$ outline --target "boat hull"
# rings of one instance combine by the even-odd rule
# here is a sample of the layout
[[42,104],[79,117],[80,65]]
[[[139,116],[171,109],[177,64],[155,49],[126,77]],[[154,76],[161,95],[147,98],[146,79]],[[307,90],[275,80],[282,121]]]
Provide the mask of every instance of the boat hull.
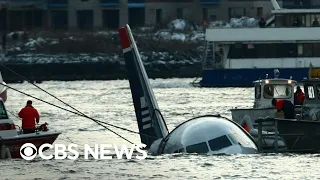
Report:
[[[262,79],[266,77],[266,74],[269,74],[269,76],[273,76],[274,72],[274,68],[270,68],[263,69],[257,68],[255,69],[220,69],[208,70],[204,70],[202,75],[202,79],[200,82],[200,87],[252,87],[252,82],[260,78]],[[280,72],[280,76],[286,78],[290,78],[291,75],[293,80],[301,80],[308,75],[309,68],[278,68]]]
[[265,118],[267,117],[272,118],[275,116],[276,110],[275,108],[249,108],[247,109],[232,109],[230,110],[232,115],[232,120],[239,124],[239,125],[243,125],[245,116],[249,116],[251,121],[252,121],[253,126],[257,126],[257,123],[254,121],[260,118]]
[[[289,120],[286,119],[282,120],[278,120],[278,131],[279,133],[284,140],[289,150],[308,150],[320,152],[320,121],[316,121],[296,120]],[[297,134],[295,135],[288,136],[286,135],[281,135],[282,134]]]
[[[38,133],[23,134],[11,137],[7,137],[3,138],[3,142],[7,148],[9,148],[10,153],[12,158],[21,158],[20,151],[21,146],[26,143],[31,143],[35,145],[37,149],[38,150],[41,145],[46,143],[51,144],[55,143],[54,142],[61,133],[57,132],[40,132],[37,134]],[[44,148],[44,150],[48,150],[46,149]]]

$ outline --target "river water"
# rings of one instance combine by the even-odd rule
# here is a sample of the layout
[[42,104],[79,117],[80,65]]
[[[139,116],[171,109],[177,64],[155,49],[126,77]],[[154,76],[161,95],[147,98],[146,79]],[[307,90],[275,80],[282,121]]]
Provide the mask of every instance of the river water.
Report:
[[[215,156],[193,155],[171,155],[153,156],[149,155],[145,160],[131,159],[118,159],[104,160],[86,159],[81,156],[76,160],[44,160],[37,156],[32,162],[20,159],[0,161],[1,179],[127,179],[262,179],[320,179],[319,164],[320,154],[299,155],[295,154],[275,154],[238,155],[219,155]],[[194,79],[157,79],[151,81],[152,86],[160,108],[170,130],[182,122],[195,116],[219,113],[224,116],[231,118],[230,108],[237,107],[251,107],[253,102],[253,88],[194,88],[188,84]],[[133,130],[138,131],[128,80],[116,80],[114,81],[76,81],[70,82],[48,81],[37,85],[53,94],[87,115],[96,119]],[[54,143],[68,144],[73,143],[80,145],[108,144],[112,143],[119,144],[130,144],[90,120],[62,110],[34,99],[33,103],[40,113],[41,117],[40,121],[49,123],[49,128],[63,132]],[[57,100],[28,83],[9,85],[19,90],[60,106],[70,109]],[[6,105],[9,111],[16,114],[30,98],[15,91],[9,90]],[[139,135],[112,128],[117,132],[134,143],[140,143]],[[20,120],[11,115],[17,125],[21,124]],[[49,149],[47,153],[51,153],[54,151]]]

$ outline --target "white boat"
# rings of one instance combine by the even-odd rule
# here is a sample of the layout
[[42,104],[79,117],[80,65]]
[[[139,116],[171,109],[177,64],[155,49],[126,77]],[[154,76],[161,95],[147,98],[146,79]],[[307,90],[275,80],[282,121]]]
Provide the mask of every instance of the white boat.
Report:
[[[35,145],[37,149],[43,144],[47,143],[52,144],[61,133],[59,132],[48,129],[46,122],[38,127],[37,128],[36,132],[32,133],[24,134],[23,133],[22,129],[20,129],[19,125],[17,130],[16,126],[11,118],[10,120],[4,103],[7,99],[7,89],[6,84],[3,80],[0,72],[0,160],[4,156],[14,158],[21,158],[20,151],[21,146],[26,143],[31,143]],[[6,153],[2,151],[8,151],[9,155],[3,155]]]
[[[20,128],[18,129],[17,129],[15,124],[14,123],[8,116],[7,111],[5,107],[4,103],[1,98],[0,101],[0,144],[4,144],[7,149],[9,150],[11,158],[21,158],[20,151],[21,146],[26,143],[31,143],[35,145],[37,149],[38,148],[43,144],[47,143],[52,144],[61,133],[56,131],[49,130],[47,127],[47,123],[42,124],[37,131],[33,133],[23,134],[23,132]],[[0,152],[1,154],[1,149]]]
[[[255,91],[254,96],[255,97],[253,107],[247,108],[235,108],[230,110],[232,114],[232,120],[234,121],[243,127],[253,136],[256,141],[258,140],[258,132],[257,128],[258,124],[254,122],[260,118],[273,118],[278,117],[276,113],[277,112],[276,108],[272,106],[272,99],[283,99],[291,101],[294,105],[294,89],[297,83],[297,82],[291,79],[278,78],[279,74],[279,70],[275,69],[274,71],[275,75],[275,78],[268,78],[267,74],[265,79],[260,79],[253,82]],[[274,136],[274,128],[270,127],[263,128],[265,134],[270,134],[270,136],[264,138],[264,144],[262,144],[263,148],[270,148],[274,146],[275,139]],[[279,137],[278,142],[278,147],[286,147],[285,143],[281,137]],[[302,108],[298,105],[297,108],[299,110]]]
[[[243,27],[239,28],[213,27],[206,29],[205,39],[207,43],[207,48],[206,57],[203,62],[202,80],[199,82],[201,87],[227,87],[231,86],[242,87],[250,87],[252,82],[258,77],[264,78],[264,74],[272,74],[273,69],[279,69],[283,77],[288,78],[291,76],[296,80],[300,81],[304,78],[308,71],[310,62],[316,67],[320,67],[320,33],[320,27],[316,22],[320,21],[320,9],[281,9],[275,0],[270,0],[274,6],[272,12],[272,16],[266,20],[268,26],[264,27]],[[293,23],[297,18],[300,23]]]
[[244,126],[246,117],[251,119],[253,126],[256,126],[255,120],[259,118],[265,118],[267,117],[274,118],[277,111],[275,107],[273,107],[271,102],[273,98],[278,99],[283,99],[291,101],[294,105],[294,89],[297,83],[295,80],[282,78],[278,78],[277,73],[279,76],[279,72],[276,68],[275,73],[275,78],[268,78],[268,74],[265,79],[260,79],[253,82],[255,91],[254,96],[255,97],[253,106],[249,108],[235,108],[230,110],[232,114],[232,120],[243,126]]

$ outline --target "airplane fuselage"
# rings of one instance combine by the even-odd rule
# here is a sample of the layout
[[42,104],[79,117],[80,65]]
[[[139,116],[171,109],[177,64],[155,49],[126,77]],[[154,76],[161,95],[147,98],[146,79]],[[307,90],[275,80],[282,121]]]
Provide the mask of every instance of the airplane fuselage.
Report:
[[243,153],[244,154],[251,153],[255,153],[258,151],[257,146],[252,138],[243,128],[239,127],[239,125],[232,121],[222,117],[209,115],[191,119],[183,123],[177,127],[165,138],[160,142],[155,142],[155,145],[151,148],[149,152],[154,154],[165,154],[185,152],[190,153],[195,153],[218,154],[222,153],[229,154]]

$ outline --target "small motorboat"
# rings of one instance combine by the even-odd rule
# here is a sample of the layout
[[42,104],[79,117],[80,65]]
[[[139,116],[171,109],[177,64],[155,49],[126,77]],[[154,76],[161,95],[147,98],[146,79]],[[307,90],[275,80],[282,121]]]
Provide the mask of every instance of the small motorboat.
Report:
[[17,129],[15,124],[14,123],[9,117],[3,101],[4,100],[0,99],[0,141],[5,147],[10,152],[11,158],[21,158],[20,151],[21,146],[26,143],[30,143],[34,144],[37,148],[38,149],[41,145],[46,143],[51,144],[55,143],[54,142],[61,133],[56,131],[49,130],[47,127],[48,123],[45,123],[39,126],[34,133],[23,134],[23,132],[20,128],[18,129]]

